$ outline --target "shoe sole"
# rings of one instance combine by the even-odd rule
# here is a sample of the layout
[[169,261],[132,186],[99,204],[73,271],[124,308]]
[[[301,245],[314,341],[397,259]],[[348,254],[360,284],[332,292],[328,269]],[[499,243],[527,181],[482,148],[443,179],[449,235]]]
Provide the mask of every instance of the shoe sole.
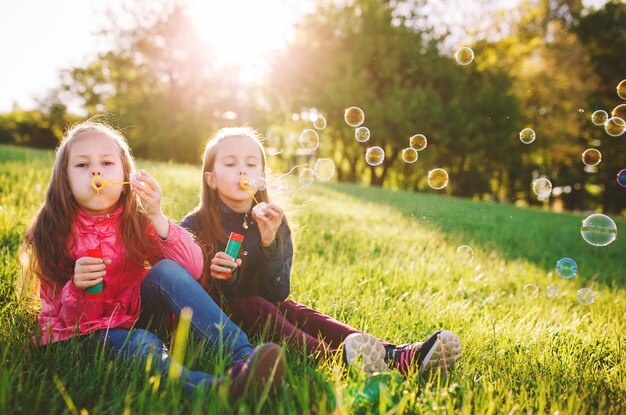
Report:
[[356,365],[369,374],[376,372],[385,372],[388,368],[384,359],[386,352],[384,347],[377,338],[369,334],[363,333],[356,333],[348,336],[343,343],[347,365]]
[[[259,404],[262,404],[268,396],[274,394],[278,389],[282,383],[285,372],[285,359],[281,348],[277,345],[272,344],[268,344],[259,352],[259,356],[253,361],[251,371],[245,384],[243,396],[254,395],[252,396],[259,399]],[[267,387],[268,382],[270,384],[268,389]]]
[[441,374],[447,374],[448,371],[460,357],[461,351],[461,345],[459,337],[450,331],[444,330],[438,334],[437,339],[426,355],[421,364],[419,370],[419,374],[429,374],[441,370]]

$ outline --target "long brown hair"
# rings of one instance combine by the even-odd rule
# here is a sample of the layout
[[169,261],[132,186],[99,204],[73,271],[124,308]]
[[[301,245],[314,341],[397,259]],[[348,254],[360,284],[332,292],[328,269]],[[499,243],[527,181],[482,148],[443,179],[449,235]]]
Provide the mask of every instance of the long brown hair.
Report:
[[[71,191],[68,175],[68,162],[71,145],[77,137],[87,135],[104,135],[113,139],[119,146],[125,181],[129,181],[130,174],[136,170],[130,149],[123,135],[112,127],[100,121],[89,120],[73,126],[66,131],[57,150],[54,165],[46,192],[46,196],[34,220],[27,230],[24,243],[20,249],[22,264],[26,278],[39,280],[54,285],[63,284],[71,278],[75,261],[71,256],[69,248],[75,241],[75,237],[72,233],[72,223],[80,207]],[[126,251],[126,258],[139,265],[143,265],[148,252],[154,252],[157,242],[145,237],[149,221],[134,192],[123,191],[118,202],[123,205],[120,223],[120,232]]]
[[[235,137],[242,137],[250,140],[257,144],[261,153],[262,165],[262,171],[266,172],[267,159],[265,151],[258,133],[253,129],[246,127],[221,128],[208,142],[204,151],[201,188],[199,205],[193,211],[197,221],[197,231],[196,238],[202,249],[204,257],[204,271],[201,280],[202,286],[209,292],[212,288],[210,273],[211,258],[215,255],[217,246],[226,244],[228,238],[222,227],[222,213],[220,209],[220,201],[218,192],[210,187],[205,180],[205,174],[213,171],[218,147],[221,142],[228,138]],[[263,189],[256,192],[254,197],[260,202],[271,202],[267,190]],[[276,237],[282,250],[285,243],[282,232],[278,231]],[[289,226],[285,216],[282,222]]]

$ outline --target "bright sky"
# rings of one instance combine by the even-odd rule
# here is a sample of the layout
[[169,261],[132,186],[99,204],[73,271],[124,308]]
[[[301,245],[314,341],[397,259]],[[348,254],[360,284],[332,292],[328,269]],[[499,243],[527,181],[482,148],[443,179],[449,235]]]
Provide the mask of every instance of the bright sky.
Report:
[[[59,84],[59,70],[85,64],[108,47],[95,33],[106,25],[106,9],[119,9],[124,0],[0,0],[0,40],[2,57],[0,65],[0,113],[11,111],[14,103],[25,109],[36,107],[36,98],[45,96],[46,92]],[[223,61],[231,63],[239,63],[247,68],[243,75],[249,77],[259,73],[262,68],[263,57],[271,50],[281,47],[289,36],[298,16],[310,10],[313,0],[188,0],[194,21],[200,34],[211,44]],[[603,4],[606,0],[585,0],[584,4],[597,6]],[[506,8],[521,0],[498,0]],[[467,5],[464,1],[452,0],[450,4]]]

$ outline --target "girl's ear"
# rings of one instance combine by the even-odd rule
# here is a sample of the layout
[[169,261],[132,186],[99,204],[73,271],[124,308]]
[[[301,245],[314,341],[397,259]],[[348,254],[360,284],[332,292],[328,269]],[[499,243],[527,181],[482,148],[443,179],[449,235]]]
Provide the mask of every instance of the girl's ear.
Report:
[[213,173],[209,172],[205,172],[204,175],[204,180],[209,187],[214,190],[216,190],[216,186],[215,179]]

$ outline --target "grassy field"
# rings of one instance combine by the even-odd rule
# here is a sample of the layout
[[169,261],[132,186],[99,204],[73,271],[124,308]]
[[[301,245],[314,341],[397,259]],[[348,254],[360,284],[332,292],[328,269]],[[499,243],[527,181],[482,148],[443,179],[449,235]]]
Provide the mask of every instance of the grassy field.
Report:
[[[286,386],[262,409],[263,414],[350,413],[431,413],[480,414],[503,413],[616,414],[626,412],[626,220],[617,217],[618,239],[608,247],[598,248],[584,243],[579,232],[582,215],[564,214],[449,198],[433,194],[399,192],[339,184],[302,187],[291,181],[293,198],[290,208],[297,232],[297,251],[292,276],[292,298],[382,338],[397,343],[419,340],[441,326],[460,334],[464,348],[462,358],[448,378],[426,382],[414,376],[404,380],[392,374],[368,379],[355,370],[343,371],[329,363],[318,367],[297,352],[289,353]],[[238,413],[259,412],[259,408],[230,406],[224,396],[212,391],[189,398],[183,395],[180,386],[147,372],[140,364],[130,365],[112,361],[75,341],[37,349],[30,342],[37,311],[15,297],[14,284],[21,274],[16,254],[26,227],[42,201],[52,162],[52,153],[0,146],[0,413]],[[164,188],[164,211],[172,220],[180,220],[197,202],[200,167],[140,162],[140,166],[155,175]],[[220,374],[224,371],[224,359],[196,345],[188,352],[186,364],[194,368]],[[559,278],[553,268],[558,258],[573,257],[579,265],[579,274],[572,281]],[[593,305],[579,305],[575,295],[580,287],[591,287],[597,294]],[[455,248],[463,244],[472,246],[476,256],[470,264],[458,263]],[[523,287],[533,283],[540,289],[536,299],[525,297]],[[545,294],[547,285],[558,286],[558,295],[552,299]],[[365,399],[364,389],[374,398]]]

